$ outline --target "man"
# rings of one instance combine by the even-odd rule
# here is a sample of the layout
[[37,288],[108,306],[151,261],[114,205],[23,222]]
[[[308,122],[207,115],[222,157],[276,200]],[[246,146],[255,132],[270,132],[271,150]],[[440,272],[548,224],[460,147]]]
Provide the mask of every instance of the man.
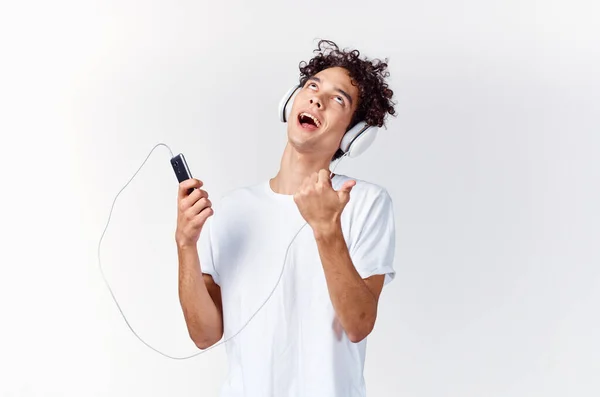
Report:
[[[179,295],[190,337],[200,349],[206,349],[225,337],[233,338],[226,343],[230,372],[221,390],[221,396],[280,397],[365,397],[366,391],[363,374],[367,336],[374,327],[381,288],[394,277],[393,263],[395,236],[392,202],[386,190],[374,184],[340,175],[330,176],[329,163],[341,155],[340,142],[346,131],[362,119],[370,125],[383,126],[386,114],[394,114],[391,91],[383,79],[388,76],[386,62],[361,60],[358,51],[342,51],[333,42],[321,41],[312,60],[300,63],[300,90],[294,100],[287,127],[288,139],[276,177],[257,185],[234,190],[223,197],[213,211],[211,202],[199,179],[191,179],[180,183],[176,237],[179,260]],[[185,193],[191,188],[197,188],[190,194]]]

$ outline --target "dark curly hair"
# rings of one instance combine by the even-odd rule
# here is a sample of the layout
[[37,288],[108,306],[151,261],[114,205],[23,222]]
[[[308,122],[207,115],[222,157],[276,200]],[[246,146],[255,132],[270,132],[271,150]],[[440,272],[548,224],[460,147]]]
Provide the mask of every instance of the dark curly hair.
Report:
[[[358,88],[359,96],[358,105],[346,132],[360,121],[364,121],[369,125],[381,127],[385,125],[386,114],[397,115],[394,108],[395,104],[391,99],[394,94],[384,79],[389,77],[387,59],[382,60],[378,59],[371,60],[367,58],[359,59],[360,52],[356,50],[341,49],[333,42],[329,40],[320,40],[314,52],[318,53],[308,63],[304,61],[299,63],[300,75],[300,86],[304,85],[308,79],[321,71],[333,67],[341,67],[347,70],[352,81]],[[342,156],[343,152],[339,149],[334,155],[332,161]]]

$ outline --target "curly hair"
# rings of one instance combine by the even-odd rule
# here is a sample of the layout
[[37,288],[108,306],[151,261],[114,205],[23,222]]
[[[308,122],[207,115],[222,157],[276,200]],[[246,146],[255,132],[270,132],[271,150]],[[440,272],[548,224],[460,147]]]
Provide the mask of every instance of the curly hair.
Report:
[[[389,77],[387,58],[383,60],[377,59],[371,60],[367,58],[359,59],[360,53],[357,49],[351,50],[341,49],[333,42],[329,40],[320,40],[317,47],[313,52],[318,53],[309,62],[301,61],[299,65],[300,73],[300,86],[304,85],[308,79],[321,71],[333,67],[342,67],[348,71],[353,84],[358,87],[358,105],[346,132],[360,121],[365,121],[368,125],[380,127],[384,126],[387,114],[395,116],[395,103],[391,100],[393,93],[384,79]],[[333,157],[332,161],[342,156],[343,152],[339,148]]]

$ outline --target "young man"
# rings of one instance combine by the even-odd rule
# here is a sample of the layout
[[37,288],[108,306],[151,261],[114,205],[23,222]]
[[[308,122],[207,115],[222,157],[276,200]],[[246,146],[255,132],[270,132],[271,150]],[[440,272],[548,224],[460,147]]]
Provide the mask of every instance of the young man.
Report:
[[[229,365],[228,378],[221,390],[221,397],[343,397],[365,397],[366,391],[363,374],[367,336],[375,325],[378,301],[383,285],[392,280],[395,274],[393,267],[395,236],[392,202],[386,190],[374,184],[340,175],[330,176],[329,163],[341,155],[340,142],[346,131],[362,119],[370,125],[383,126],[386,114],[394,114],[391,91],[383,79],[388,76],[386,62],[361,60],[358,51],[342,51],[333,42],[321,41],[312,60],[300,64],[300,90],[294,100],[287,127],[288,139],[276,177],[257,185],[238,189],[227,194],[213,207],[199,180],[191,179],[180,184],[176,238],[179,258],[179,296],[190,336],[200,349],[206,349],[222,339],[234,337],[226,343]],[[257,314],[239,334],[235,335],[258,310]],[[185,194],[191,188],[196,188],[190,195]]]

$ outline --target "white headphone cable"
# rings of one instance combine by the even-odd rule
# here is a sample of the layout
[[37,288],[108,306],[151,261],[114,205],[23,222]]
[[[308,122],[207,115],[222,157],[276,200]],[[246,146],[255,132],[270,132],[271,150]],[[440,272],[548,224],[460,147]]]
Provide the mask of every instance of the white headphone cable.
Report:
[[[139,172],[153,152],[159,146],[163,146],[168,149],[173,159],[173,153],[169,146],[163,143],[158,143],[152,149],[146,158],[138,169],[124,186],[120,190],[115,197],[113,201],[106,225],[99,240],[97,257],[99,268],[103,279],[118,309],[126,324],[134,335],[145,345],[149,348],[165,357],[176,360],[183,360],[195,357],[208,351],[228,341],[236,336],[243,330],[265,305],[274,293],[281,280],[283,275],[288,254],[292,244],[307,223],[305,222],[296,233],[290,242],[286,250],[281,271],[278,279],[270,294],[255,312],[237,332],[228,338],[221,341],[199,352],[189,356],[179,357],[169,355],[158,350],[142,339],[135,331],[127,319],[114,294],[103,271],[101,261],[101,244],[108,227],[115,204],[120,194],[131,182]],[[339,159],[331,172],[332,176],[335,170],[343,158],[349,152],[345,152]]]

